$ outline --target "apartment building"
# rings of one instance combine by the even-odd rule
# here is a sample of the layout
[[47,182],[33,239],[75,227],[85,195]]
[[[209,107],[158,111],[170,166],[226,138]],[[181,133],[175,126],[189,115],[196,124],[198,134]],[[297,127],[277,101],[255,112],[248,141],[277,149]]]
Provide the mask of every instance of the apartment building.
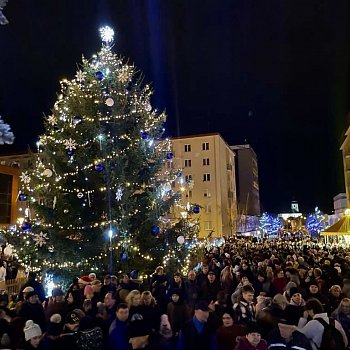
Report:
[[[235,170],[235,154],[218,133],[204,134],[172,138],[173,152],[174,156],[173,161],[174,168],[182,168],[182,175],[184,181],[192,184],[189,188],[182,196],[182,202],[198,203],[201,207],[199,217],[200,232],[199,237],[202,238],[207,237],[211,233],[213,237],[233,236],[236,232],[237,216],[236,185]],[[179,190],[179,183],[176,190]]]
[[229,146],[236,153],[236,167],[237,189],[238,210],[240,214],[251,216],[260,216],[260,195],[259,190],[258,167],[258,163],[256,154],[253,149],[249,144],[244,144],[240,145]]
[[343,163],[344,173],[344,180],[346,192],[347,203],[347,207],[350,208],[350,125],[345,134],[345,139],[343,143],[340,148],[342,152]]

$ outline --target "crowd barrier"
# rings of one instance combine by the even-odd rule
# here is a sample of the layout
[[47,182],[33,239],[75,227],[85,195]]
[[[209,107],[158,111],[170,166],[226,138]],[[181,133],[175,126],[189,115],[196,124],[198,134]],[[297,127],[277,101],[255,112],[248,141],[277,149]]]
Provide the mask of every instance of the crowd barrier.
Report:
[[6,281],[6,288],[8,292],[9,295],[14,294],[18,294],[21,286],[22,285],[27,281],[27,278],[25,277],[20,277],[22,278],[11,279]]

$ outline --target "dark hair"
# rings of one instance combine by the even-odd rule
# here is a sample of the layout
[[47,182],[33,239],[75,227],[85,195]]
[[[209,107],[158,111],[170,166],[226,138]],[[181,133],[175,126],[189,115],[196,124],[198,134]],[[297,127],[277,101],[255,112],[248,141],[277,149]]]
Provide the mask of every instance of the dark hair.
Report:
[[247,285],[243,286],[241,290],[243,295],[244,292],[245,293],[255,293],[255,292],[254,288],[250,285]]
[[117,295],[115,291],[111,290],[112,291],[109,291],[105,294],[110,294],[112,298],[112,299],[116,300],[117,299]]
[[304,309],[307,310],[314,310],[312,311],[316,314],[323,313],[324,311],[324,310],[323,306],[319,300],[314,298],[310,298],[306,303]]
[[116,311],[119,311],[121,309],[127,309],[129,308],[127,304],[125,303],[119,303],[117,306]]

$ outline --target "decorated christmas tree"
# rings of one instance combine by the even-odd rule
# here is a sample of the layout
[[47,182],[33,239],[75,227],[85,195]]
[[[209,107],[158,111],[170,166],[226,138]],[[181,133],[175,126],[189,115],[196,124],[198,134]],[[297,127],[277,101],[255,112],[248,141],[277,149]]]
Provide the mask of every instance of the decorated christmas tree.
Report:
[[[60,274],[64,271],[70,275],[99,269],[112,272],[121,269],[137,269],[149,273],[168,256],[185,248],[185,239],[189,242],[196,237],[196,222],[187,226],[170,221],[167,215],[171,207],[181,204],[181,196],[173,192],[174,182],[182,179],[181,170],[172,168],[171,141],[162,138],[165,113],[159,113],[151,105],[152,88],[143,82],[143,76],[137,73],[135,67],[126,63],[112,51],[113,30],[106,26],[101,30],[102,49],[89,60],[84,57],[74,79],[61,81],[61,89],[50,116],[45,118],[45,132],[38,143],[38,153],[33,155],[34,159],[33,168],[21,174],[21,190],[17,199],[22,203],[23,222],[21,226],[7,232],[8,241],[15,247],[21,263],[33,270],[49,270]],[[197,206],[188,204],[185,209],[189,213],[196,212]]]
[[326,228],[326,219],[324,215],[320,210],[318,207],[316,207],[314,213],[312,213],[307,216],[305,225],[307,230],[312,238],[319,238],[320,236],[320,232]]

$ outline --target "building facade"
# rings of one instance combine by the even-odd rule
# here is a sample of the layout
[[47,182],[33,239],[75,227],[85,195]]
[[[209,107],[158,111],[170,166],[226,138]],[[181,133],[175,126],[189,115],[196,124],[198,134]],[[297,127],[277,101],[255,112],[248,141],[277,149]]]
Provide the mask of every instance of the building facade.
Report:
[[345,135],[345,139],[343,143],[340,148],[342,152],[343,163],[344,173],[344,180],[346,193],[347,203],[347,208],[350,208],[350,126],[346,131]]
[[[199,238],[207,237],[210,233],[214,237],[228,237],[236,234],[237,216],[236,184],[235,169],[235,155],[234,153],[219,134],[205,134],[173,138],[172,143],[174,156],[173,161],[174,168],[181,168],[184,181],[191,184],[182,196],[182,201],[192,203],[197,203],[201,207],[198,220],[200,229]],[[180,185],[176,184],[176,191]]]
[[21,154],[13,154],[0,156],[0,226],[4,225],[4,226],[17,223],[19,205],[18,201],[19,187],[19,177],[21,172],[30,166],[31,158],[28,153],[24,154],[20,153]]
[[238,210],[241,215],[256,216],[260,216],[260,195],[259,190],[258,167],[258,163],[256,154],[253,149],[249,144],[245,144],[241,145],[229,146],[236,154],[236,168],[237,190]]

